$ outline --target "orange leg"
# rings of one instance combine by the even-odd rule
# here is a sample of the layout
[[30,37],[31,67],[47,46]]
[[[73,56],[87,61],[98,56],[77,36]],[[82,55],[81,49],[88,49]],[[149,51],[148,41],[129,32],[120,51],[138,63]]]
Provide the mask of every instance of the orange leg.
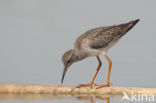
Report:
[[108,97],[107,99],[107,103],[110,103],[110,99]]
[[104,85],[95,85],[99,87],[96,88],[109,87],[111,85],[110,80],[110,75],[112,66],[112,62],[109,57],[105,54],[103,55],[105,56],[109,63],[108,74],[107,79],[107,83]]
[[86,87],[90,87],[91,89],[94,83],[94,81],[100,69],[102,64],[100,59],[98,55],[97,58],[97,59],[99,63],[98,67],[90,83],[88,84],[84,84],[77,86],[77,88]]

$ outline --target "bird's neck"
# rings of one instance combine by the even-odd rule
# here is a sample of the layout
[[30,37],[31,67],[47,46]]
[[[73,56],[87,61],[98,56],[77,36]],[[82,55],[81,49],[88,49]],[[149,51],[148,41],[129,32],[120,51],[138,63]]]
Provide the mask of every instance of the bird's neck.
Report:
[[87,54],[85,52],[81,52],[76,50],[74,50],[74,55],[75,61],[79,61],[87,57]]

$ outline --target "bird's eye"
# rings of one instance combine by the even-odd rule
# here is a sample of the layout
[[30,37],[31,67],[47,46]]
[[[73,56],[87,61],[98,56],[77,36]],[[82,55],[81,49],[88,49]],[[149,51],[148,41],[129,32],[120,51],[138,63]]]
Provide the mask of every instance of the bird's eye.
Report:
[[68,65],[70,62],[70,60],[68,60],[67,63]]

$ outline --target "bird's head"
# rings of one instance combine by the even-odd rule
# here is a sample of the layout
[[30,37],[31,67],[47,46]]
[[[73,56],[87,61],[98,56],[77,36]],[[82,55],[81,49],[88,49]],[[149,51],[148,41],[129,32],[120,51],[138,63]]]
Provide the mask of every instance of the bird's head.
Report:
[[63,71],[61,83],[63,83],[64,78],[68,68],[69,68],[69,66],[73,64],[76,60],[75,50],[74,52],[74,50],[70,50],[66,52],[65,52],[63,56],[62,57],[62,61],[64,65],[64,70]]

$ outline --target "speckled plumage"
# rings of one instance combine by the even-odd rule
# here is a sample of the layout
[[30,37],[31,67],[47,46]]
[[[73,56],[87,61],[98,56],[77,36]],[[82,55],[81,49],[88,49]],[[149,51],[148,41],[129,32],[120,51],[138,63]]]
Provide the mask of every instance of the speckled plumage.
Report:
[[89,30],[83,34],[81,35],[80,36],[75,42],[74,49],[75,49],[81,52],[83,50],[86,48],[92,49],[101,50],[108,47],[108,49],[110,45],[111,47],[111,43],[116,42],[125,34],[140,20],[136,20],[134,21],[133,21],[123,24],[111,26],[101,27],[96,28]]

